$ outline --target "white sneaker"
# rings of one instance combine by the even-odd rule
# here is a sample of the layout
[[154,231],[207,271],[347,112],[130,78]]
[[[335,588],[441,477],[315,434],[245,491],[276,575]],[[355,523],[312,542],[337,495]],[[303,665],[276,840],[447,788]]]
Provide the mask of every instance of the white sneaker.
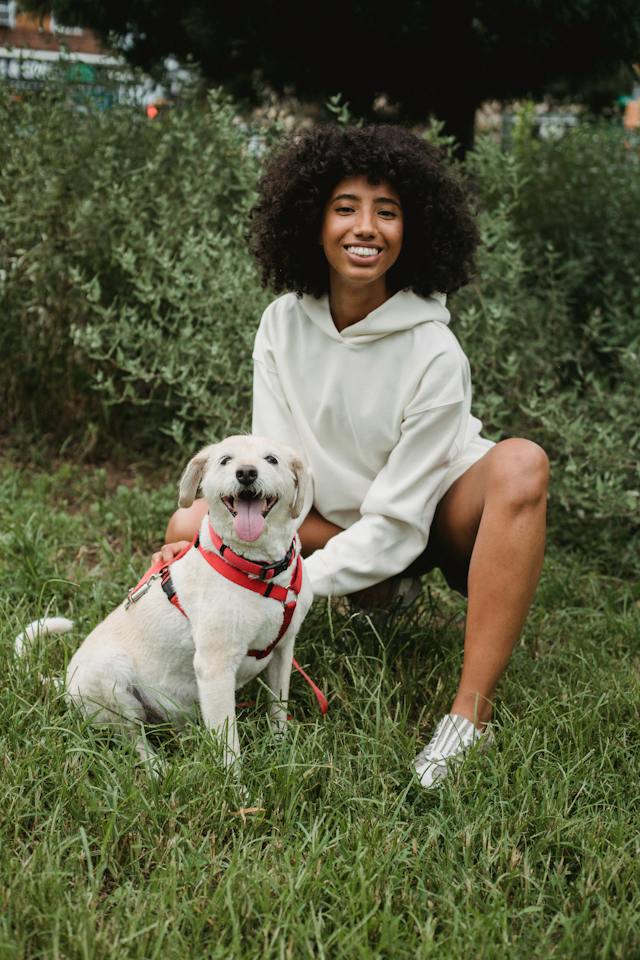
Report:
[[422,580],[418,577],[399,577],[396,582],[393,593],[392,602],[397,603],[399,609],[403,611],[409,609],[422,593]]
[[421,785],[428,790],[439,785],[440,781],[445,777],[452,762],[460,761],[469,748],[480,741],[483,748],[489,746],[494,740],[493,732],[489,724],[482,731],[478,730],[472,722],[460,715],[448,714],[441,719],[429,744],[418,754],[413,763]]

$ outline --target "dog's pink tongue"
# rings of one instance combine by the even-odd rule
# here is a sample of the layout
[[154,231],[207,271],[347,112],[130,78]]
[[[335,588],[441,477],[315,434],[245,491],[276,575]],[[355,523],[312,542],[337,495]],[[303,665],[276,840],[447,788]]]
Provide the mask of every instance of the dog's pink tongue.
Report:
[[265,520],[262,513],[264,505],[262,499],[248,500],[238,499],[236,502],[236,515],[234,518],[234,526],[237,536],[241,539],[247,541],[254,541],[260,536],[264,529],[265,525]]

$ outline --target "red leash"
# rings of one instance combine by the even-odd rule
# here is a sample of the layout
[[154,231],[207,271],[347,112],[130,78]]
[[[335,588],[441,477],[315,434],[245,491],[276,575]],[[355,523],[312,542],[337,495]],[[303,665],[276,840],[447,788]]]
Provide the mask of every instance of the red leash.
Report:
[[292,663],[294,667],[301,675],[312,689],[318,703],[320,711],[323,716],[328,712],[328,701],[326,696],[294,658],[292,658]]

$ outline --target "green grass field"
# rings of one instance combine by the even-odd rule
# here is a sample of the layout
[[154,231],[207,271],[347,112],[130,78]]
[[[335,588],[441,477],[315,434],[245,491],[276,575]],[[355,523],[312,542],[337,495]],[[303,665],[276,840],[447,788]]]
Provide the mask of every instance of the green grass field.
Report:
[[[300,636],[296,655],[330,696],[330,711],[323,720],[303,680],[294,676],[290,731],[285,744],[273,741],[259,684],[246,692],[258,705],[239,712],[247,800],[219,769],[216,749],[197,723],[179,738],[157,734],[168,768],[163,780],[149,783],[128,743],[90,728],[45,679],[58,675],[83,635],[116,604],[145,568],[175,503],[175,485],[157,477],[62,466],[21,467],[5,452],[0,483],[0,601],[2,614],[0,959],[43,958],[349,958],[640,957],[640,613],[637,586],[598,574],[584,557],[550,548],[536,603],[499,692],[497,747],[489,754],[471,756],[437,794],[426,794],[411,781],[410,762],[452,699],[461,657],[464,604],[433,574],[417,607],[377,636],[371,625],[321,601],[313,607]],[[13,638],[27,622],[48,611],[76,619],[75,632],[36,647],[24,661],[14,661]]]

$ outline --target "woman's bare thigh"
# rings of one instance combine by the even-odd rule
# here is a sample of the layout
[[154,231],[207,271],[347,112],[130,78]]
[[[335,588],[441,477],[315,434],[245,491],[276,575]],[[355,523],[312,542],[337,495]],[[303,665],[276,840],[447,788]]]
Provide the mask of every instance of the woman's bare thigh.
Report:
[[471,466],[451,486],[437,505],[426,550],[406,571],[411,575],[421,575],[436,567],[441,569],[450,586],[465,595],[469,565],[484,506],[488,471],[495,446]]

